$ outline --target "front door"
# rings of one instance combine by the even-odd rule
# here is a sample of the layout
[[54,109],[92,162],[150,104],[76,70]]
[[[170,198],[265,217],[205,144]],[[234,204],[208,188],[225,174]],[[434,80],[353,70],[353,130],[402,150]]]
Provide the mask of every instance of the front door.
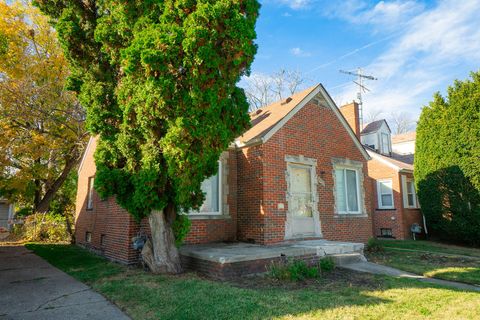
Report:
[[314,167],[310,165],[297,164],[293,163],[289,163],[287,168],[288,184],[288,190],[287,194],[288,200],[288,205],[286,238],[298,238],[315,236],[319,236],[319,223],[317,205],[316,185],[314,182]]

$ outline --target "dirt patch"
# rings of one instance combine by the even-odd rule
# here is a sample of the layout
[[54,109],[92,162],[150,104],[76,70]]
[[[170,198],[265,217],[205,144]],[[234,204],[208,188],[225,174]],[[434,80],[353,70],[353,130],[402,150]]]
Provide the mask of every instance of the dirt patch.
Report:
[[370,274],[357,272],[340,268],[336,268],[332,271],[323,273],[321,277],[316,279],[308,279],[301,281],[278,280],[267,276],[269,275],[260,275],[234,278],[227,281],[237,287],[243,288],[256,289],[276,288],[290,290],[310,289],[321,290],[328,290],[343,289],[346,287],[359,287],[367,289],[374,289],[382,287],[382,281],[375,276]]

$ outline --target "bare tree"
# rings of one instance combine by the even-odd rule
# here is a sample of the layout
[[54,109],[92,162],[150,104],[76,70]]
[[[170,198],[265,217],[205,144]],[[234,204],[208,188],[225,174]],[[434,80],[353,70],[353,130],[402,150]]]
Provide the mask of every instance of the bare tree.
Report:
[[272,103],[275,101],[281,100],[297,92],[306,81],[306,80],[301,73],[302,72],[283,69],[270,75],[255,74],[246,79],[245,91],[250,104],[250,108],[252,111]]
[[390,122],[393,124],[393,133],[396,134],[400,134],[408,132],[414,129],[415,125],[415,121],[410,113],[404,112],[392,112],[389,117]]
[[365,124],[369,124],[370,123],[381,119],[381,114],[382,116],[383,112],[379,110],[372,110],[374,111],[370,111],[365,114],[364,121]]

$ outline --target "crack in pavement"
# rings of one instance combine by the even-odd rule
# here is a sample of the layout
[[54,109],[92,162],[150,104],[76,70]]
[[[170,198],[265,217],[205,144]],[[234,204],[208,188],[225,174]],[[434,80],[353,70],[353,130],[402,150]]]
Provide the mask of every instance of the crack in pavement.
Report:
[[50,299],[37,307],[35,310],[30,311],[28,312],[32,312],[40,310],[41,308],[49,303],[56,301],[62,298],[68,297],[75,294],[87,291],[91,290],[89,289],[91,288],[86,288],[81,290],[66,294],[64,294],[60,296]]

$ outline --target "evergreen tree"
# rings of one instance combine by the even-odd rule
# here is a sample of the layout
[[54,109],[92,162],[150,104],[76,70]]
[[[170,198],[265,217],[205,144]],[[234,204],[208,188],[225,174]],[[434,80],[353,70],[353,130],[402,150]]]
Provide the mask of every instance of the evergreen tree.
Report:
[[471,75],[472,80],[455,81],[454,85],[448,88],[447,97],[442,96],[437,92],[429,106],[423,108],[417,128],[417,134],[415,160],[415,177],[417,184],[419,200],[429,228],[435,235],[444,239],[464,242],[472,244],[480,244],[480,71]]
[[256,52],[255,27],[259,6],[256,0],[67,0],[37,0],[36,4],[48,15],[57,31],[72,72],[68,87],[77,92],[80,101],[87,111],[87,129],[100,139],[95,155],[97,169],[95,188],[102,197],[115,196],[118,203],[139,220],[148,216],[152,233],[152,241],[147,243],[142,253],[145,261],[154,272],[177,272],[181,270],[172,227],[186,221],[178,212],[198,208],[205,198],[200,188],[202,180],[216,173],[218,158],[231,142],[249,126],[248,106],[244,91],[236,86],[241,76],[248,75],[250,66]]

